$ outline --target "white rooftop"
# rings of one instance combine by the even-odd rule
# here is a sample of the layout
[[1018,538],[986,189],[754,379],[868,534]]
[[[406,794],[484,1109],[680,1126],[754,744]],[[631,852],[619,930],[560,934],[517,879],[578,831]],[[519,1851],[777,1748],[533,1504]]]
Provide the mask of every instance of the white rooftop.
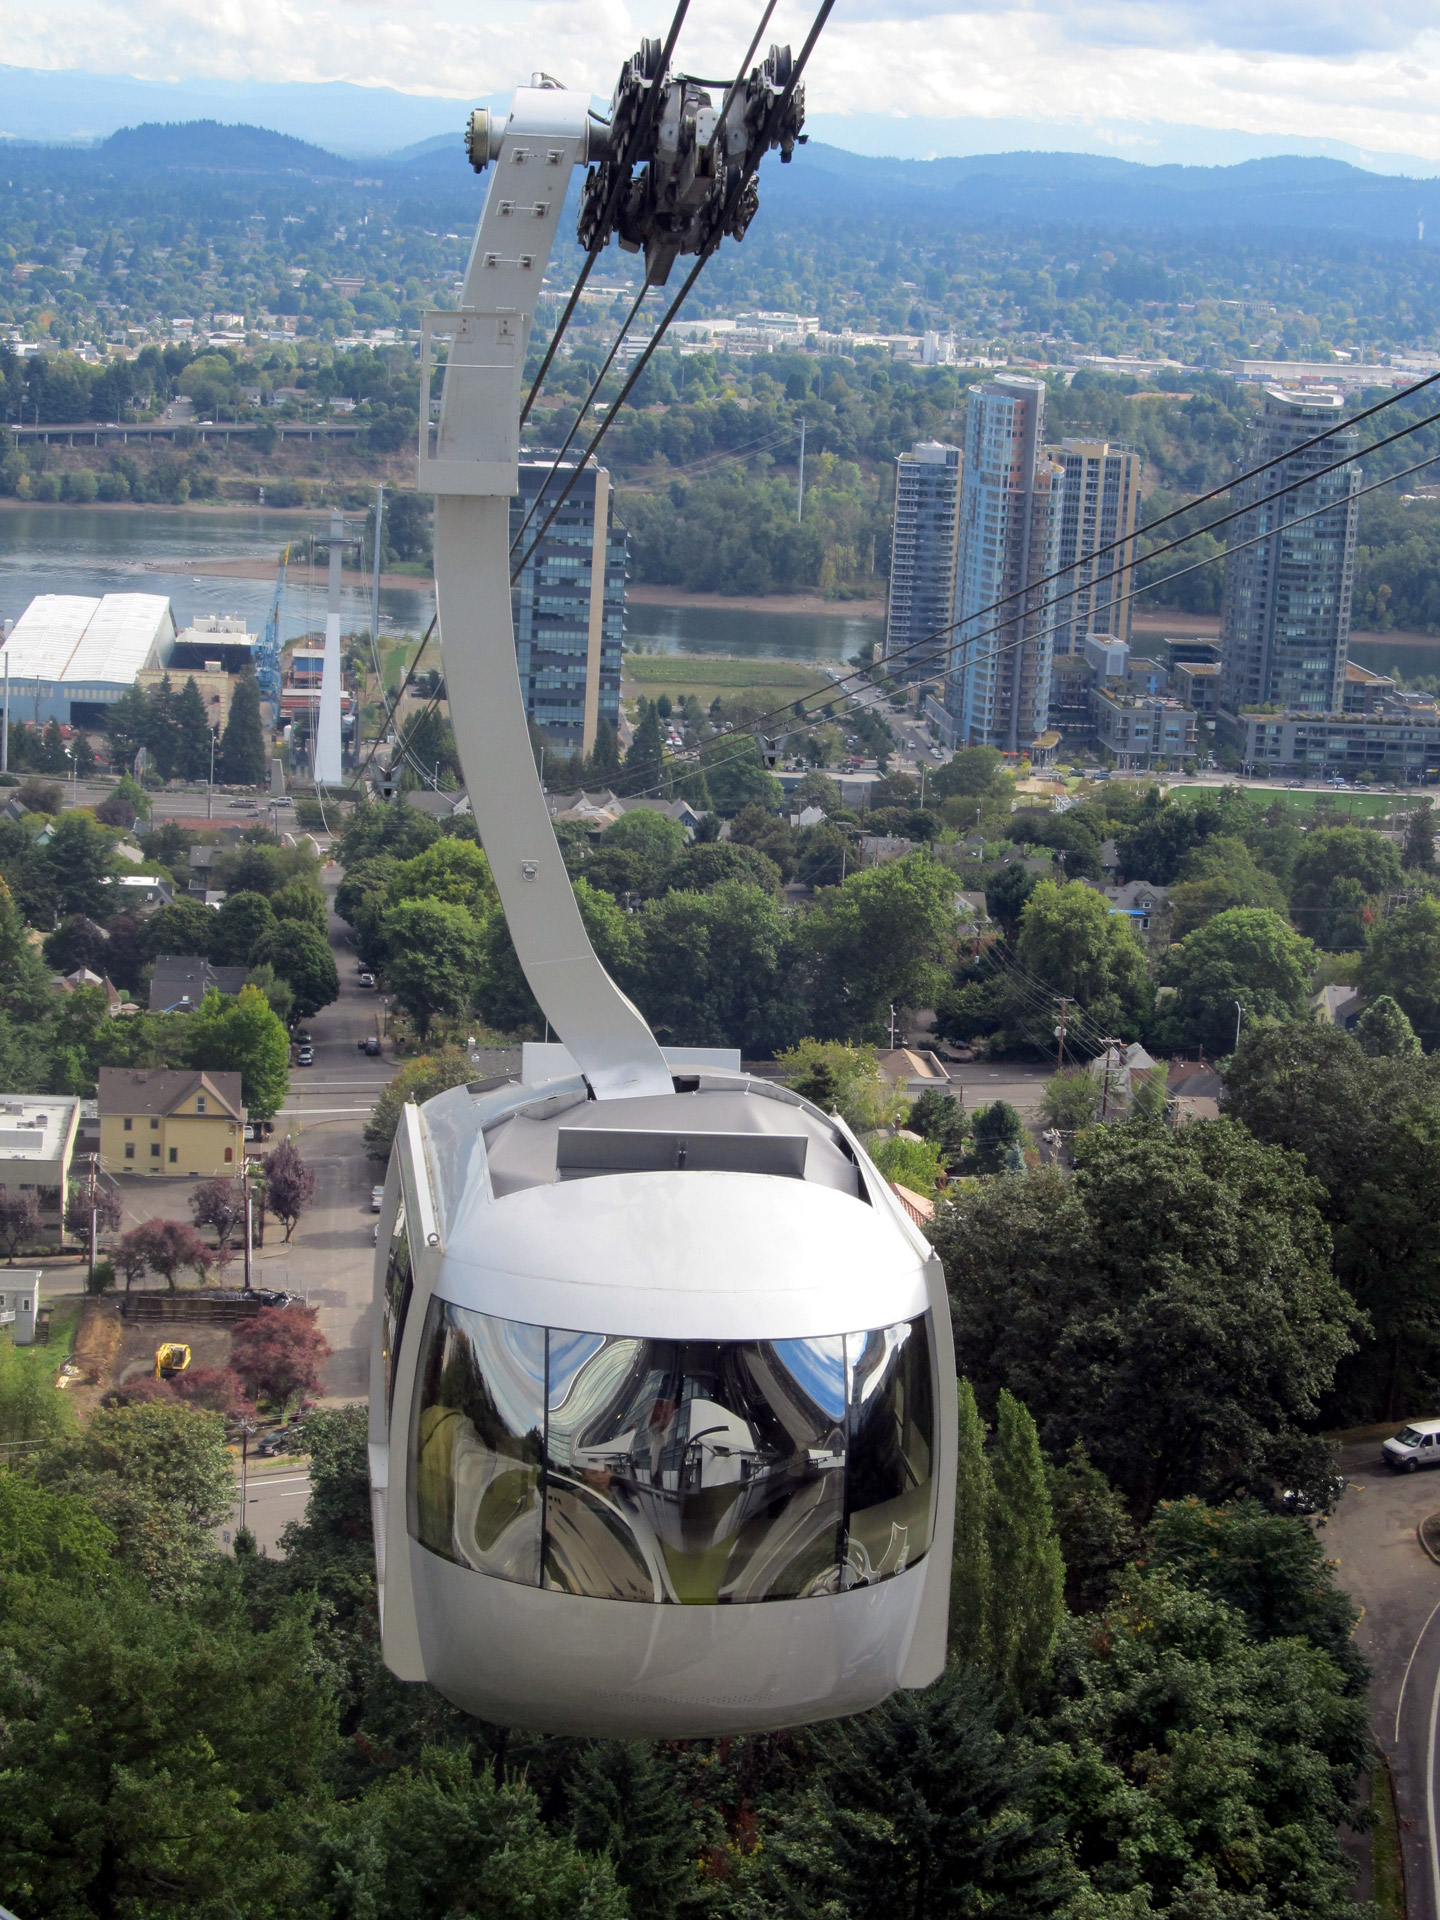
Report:
[[78,1122],[79,1100],[74,1097],[37,1098],[0,1095],[0,1160],[52,1161],[62,1153]]
[[37,595],[16,623],[6,646],[12,680],[99,681],[132,684],[137,673],[147,666],[164,665],[175,630],[168,599],[159,595],[114,593],[98,598],[68,595]]

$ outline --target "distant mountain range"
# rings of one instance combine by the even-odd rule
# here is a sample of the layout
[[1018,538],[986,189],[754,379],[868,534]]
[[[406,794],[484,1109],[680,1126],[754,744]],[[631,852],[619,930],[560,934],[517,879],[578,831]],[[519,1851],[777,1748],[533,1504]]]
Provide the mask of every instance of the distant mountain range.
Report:
[[[769,162],[761,192],[772,218],[882,217],[909,226],[919,217],[952,224],[1073,225],[1156,231],[1261,230],[1340,234],[1404,243],[1440,244],[1440,181],[1371,173],[1341,161],[1316,157],[1281,157],[1210,167],[1151,166],[1113,158],[1039,152],[914,160],[868,158],[816,142],[800,150],[789,168]],[[179,173],[346,181],[369,177],[393,188],[446,199],[477,184],[464,156],[460,127],[387,155],[346,158],[290,135],[208,120],[123,128],[80,156],[74,148],[29,149],[21,172],[46,171],[50,164],[131,179]]]

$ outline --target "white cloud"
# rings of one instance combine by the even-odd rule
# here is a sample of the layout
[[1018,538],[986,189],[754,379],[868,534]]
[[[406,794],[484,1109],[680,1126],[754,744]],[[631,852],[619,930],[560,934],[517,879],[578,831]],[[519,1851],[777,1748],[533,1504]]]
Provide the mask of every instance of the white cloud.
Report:
[[[926,119],[1048,119],[1054,124],[1174,122],[1200,128],[1350,142],[1362,148],[1440,158],[1440,125],[1431,77],[1440,67],[1440,32],[1434,0],[1267,0],[967,0],[841,0],[809,70],[809,104],[818,113]],[[477,97],[508,89],[539,67],[604,98],[642,33],[663,34],[669,0],[652,13],[628,0],[418,0],[403,9],[375,0],[61,0],[44,10],[0,0],[0,43],[11,66],[73,67],[159,80],[347,81],[445,97]],[[680,46],[680,62],[694,71],[723,74],[742,49],[753,15],[712,0],[695,0]],[[811,10],[783,0],[771,36],[800,44]]]

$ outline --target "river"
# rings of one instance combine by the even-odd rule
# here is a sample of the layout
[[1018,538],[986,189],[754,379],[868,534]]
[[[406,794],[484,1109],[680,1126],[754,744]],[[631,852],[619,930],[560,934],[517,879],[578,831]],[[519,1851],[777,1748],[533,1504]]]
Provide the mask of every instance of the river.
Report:
[[[117,591],[157,593],[170,598],[178,628],[202,614],[237,613],[257,632],[268,618],[274,582],[150,570],[158,559],[196,567],[214,559],[252,557],[273,561],[287,542],[305,554],[310,534],[327,531],[328,514],[254,510],[93,508],[39,504],[0,507],[0,618],[15,620],[37,593],[96,595]],[[646,653],[741,656],[805,660],[846,660],[865,641],[882,637],[883,621],[837,608],[833,615],[632,603],[626,611],[627,642]],[[434,599],[427,583],[412,588],[381,587],[381,632],[422,632],[434,612]],[[293,568],[282,610],[282,640],[323,628],[325,586],[304,584]],[[342,604],[343,630],[369,628],[369,590],[346,586]]]

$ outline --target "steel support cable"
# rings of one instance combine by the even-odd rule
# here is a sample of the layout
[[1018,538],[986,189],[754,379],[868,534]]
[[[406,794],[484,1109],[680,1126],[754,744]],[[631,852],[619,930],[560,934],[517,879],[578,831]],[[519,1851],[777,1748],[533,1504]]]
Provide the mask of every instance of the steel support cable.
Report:
[[[1001,978],[1024,996],[1032,1014],[1053,1020],[1056,1016],[1056,1004],[1061,996],[1053,989],[1038,981],[1010,957],[992,951]],[[1078,1040],[1083,1047],[1096,1054],[1103,1050],[1104,1036],[1099,1025],[1073,998],[1066,1019],[1067,1040]]]
[[[397,692],[394,704],[390,704],[382,683],[381,694],[386,706],[386,726],[395,726],[395,715],[438,623],[438,611],[427,628],[415,656]],[[346,789],[347,796],[358,787],[383,741],[383,734],[373,742],[369,753]],[[432,697],[431,706],[438,702],[438,693]],[[421,717],[431,709],[427,706]]]
[[[1236,508],[1197,529],[1161,544],[1144,557],[1146,561],[1183,548],[1196,538],[1255,512],[1286,496],[1355,464],[1358,456],[1352,455],[1267,493],[1258,500]],[[1231,544],[1220,552],[1115,597],[1108,604],[1114,608],[1202,566],[1266,539],[1276,538],[1319,513],[1335,511],[1348,503],[1337,500],[1279,524],[1252,539]],[[948,650],[953,654],[957,647],[970,647],[1004,632],[1020,619],[1048,615],[1057,607],[1094,586],[1115,579],[1125,568],[1115,568],[1100,581],[1088,580],[1064,593],[1044,599],[1039,606],[1020,610],[974,635],[966,635]],[[936,629],[886,657],[897,661],[999,608],[1020,595],[1014,595]],[[872,683],[868,678],[873,669],[859,669],[835,679],[827,688],[803,697],[803,702],[832,699],[852,682],[858,687]],[[1358,490],[1347,498],[1358,498],[1440,462],[1440,452]],[[1373,444],[1366,452],[1378,451],[1440,420],[1439,411],[1400,429]],[[767,722],[789,716],[795,702],[783,708],[772,709],[750,721],[747,730],[761,729]],[[1023,592],[1029,595],[1075,571],[1074,565],[1030,584]],[[995,658],[1026,641],[1024,636],[990,652],[985,658]],[[1258,468],[1237,477],[1235,487],[1266,469]]]
[[[605,237],[588,249],[587,255],[519,415],[519,426],[523,428],[592,270],[607,242],[609,230],[629,178],[618,173],[606,206],[600,230]],[[677,40],[691,0],[679,0],[661,53],[657,71],[637,122],[634,145],[637,151],[649,134]]]
[[[632,369],[619,395],[594,433],[561,494],[510,577],[513,585],[564,505],[585,467],[641,377],[652,355],[692,289],[705,265],[719,248],[727,224],[751,175],[738,167],[734,185],[727,194],[713,234],[700,253],[693,268]],[[823,0],[798,59],[794,62],[789,82],[772,107],[758,148],[761,155],[769,149],[770,130],[780,124],[820,34],[836,0]]]
[[593,382],[561,447],[555,456],[524,521],[511,543],[509,551],[512,555],[523,540],[587,413],[595,401],[646,295],[650,290],[650,281],[646,276]]
[[[1280,529],[1272,529],[1229,546],[1220,552],[1203,557],[1117,597],[1112,604],[1119,606],[1244,550],[1276,537],[1276,531],[1286,531],[1322,514],[1332,512],[1344,502],[1331,502],[1296,516]],[[677,756],[672,765],[687,765],[700,771],[721,770],[748,757],[748,751],[723,759],[703,757],[707,748],[729,737],[731,733],[753,745],[752,730],[761,727],[766,720],[793,715],[793,706],[812,700],[829,701],[834,697],[834,689],[819,689],[782,709],[776,709],[741,728],[729,729],[693,750],[688,762]],[[1349,498],[1358,499],[1440,463],[1439,452],[1355,491]],[[993,659],[1026,643],[1023,636],[994,649],[987,657]],[[637,791],[625,797],[645,797],[663,792],[664,782]],[[958,643],[966,647],[988,636],[983,634]],[[1003,632],[1003,626],[989,630],[991,634]]]
[[779,0],[767,0],[767,4],[750,42],[739,64],[735,77],[729,84],[717,121],[705,150],[709,154],[722,134],[731,107],[747,77],[748,70]]

